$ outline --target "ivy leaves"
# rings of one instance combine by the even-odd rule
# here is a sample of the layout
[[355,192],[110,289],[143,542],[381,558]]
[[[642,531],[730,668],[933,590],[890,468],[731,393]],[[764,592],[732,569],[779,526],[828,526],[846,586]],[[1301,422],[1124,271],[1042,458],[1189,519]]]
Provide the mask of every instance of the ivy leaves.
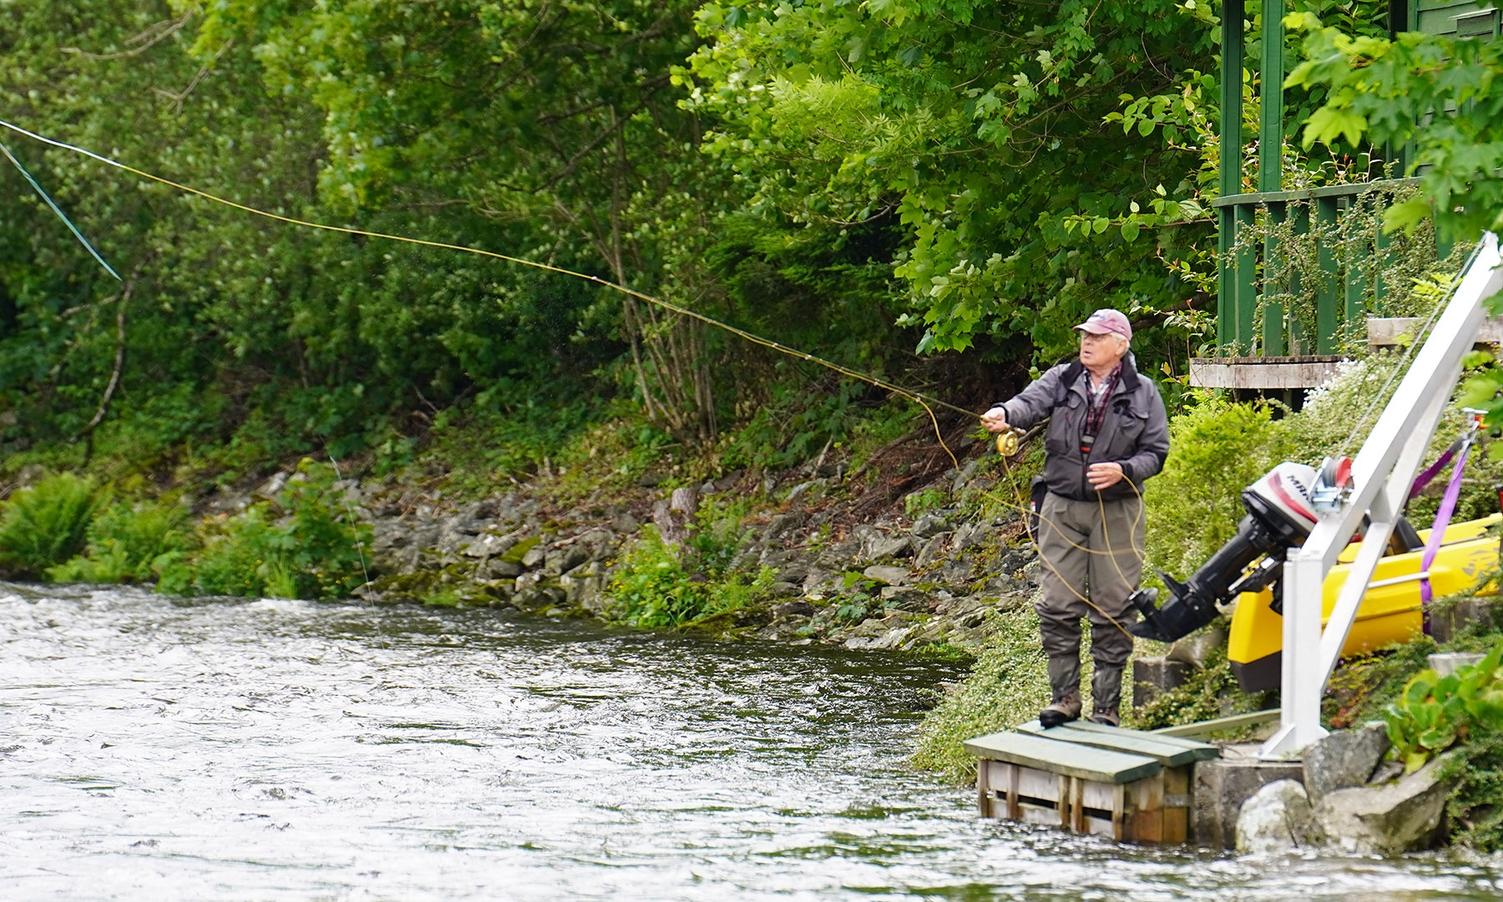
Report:
[[1415,200],[1388,213],[1386,228],[1411,230],[1427,217],[1433,215],[1444,238],[1469,244],[1482,229],[1503,226],[1503,97],[1503,41],[1460,40],[1442,35],[1403,33],[1392,39],[1370,36],[1353,37],[1323,24],[1311,13],[1293,13],[1284,20],[1289,30],[1303,33],[1303,61],[1290,74],[1285,85],[1326,92],[1324,101],[1306,120],[1303,137],[1306,148],[1319,143],[1335,148],[1359,147],[1363,142],[1407,148],[1407,172],[1418,175],[1426,200]]

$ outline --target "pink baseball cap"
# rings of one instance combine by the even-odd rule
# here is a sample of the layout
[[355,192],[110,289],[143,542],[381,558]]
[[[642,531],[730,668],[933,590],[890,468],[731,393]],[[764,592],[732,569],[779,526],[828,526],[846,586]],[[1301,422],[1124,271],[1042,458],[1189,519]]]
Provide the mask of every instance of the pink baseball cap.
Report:
[[1131,340],[1132,336],[1132,328],[1126,315],[1116,309],[1104,308],[1095,311],[1082,323],[1073,328],[1098,335],[1112,333],[1120,335],[1126,339]]

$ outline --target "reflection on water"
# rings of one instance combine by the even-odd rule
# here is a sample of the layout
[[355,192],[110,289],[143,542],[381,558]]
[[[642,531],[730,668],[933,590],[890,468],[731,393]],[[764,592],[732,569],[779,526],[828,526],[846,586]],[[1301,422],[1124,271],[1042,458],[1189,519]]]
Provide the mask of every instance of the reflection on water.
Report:
[[1503,868],[1429,856],[1392,861],[1322,857],[1257,860],[1186,850],[1150,850],[975,819],[972,795],[904,768],[926,691],[955,672],[899,658],[757,644],[717,643],[467,612],[277,601],[179,601],[131,590],[38,588],[0,584],[0,888],[0,897],[36,899],[166,898],[327,899],[852,897],[1225,899],[1339,897],[1362,893],[1404,898],[1493,897],[1503,884]]

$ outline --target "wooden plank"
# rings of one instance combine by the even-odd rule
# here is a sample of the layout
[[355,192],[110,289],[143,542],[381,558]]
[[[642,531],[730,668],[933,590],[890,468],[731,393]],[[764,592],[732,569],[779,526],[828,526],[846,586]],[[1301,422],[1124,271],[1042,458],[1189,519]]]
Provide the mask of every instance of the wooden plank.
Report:
[[1058,775],[1037,769],[1015,765],[1008,765],[1015,769],[1019,795],[1024,798],[1047,801],[1056,805],[1060,800]]
[[1219,757],[1219,749],[1212,745],[1160,736],[1152,734],[1088,723],[1069,723],[1046,731],[1035,721],[1016,728],[1022,732],[1043,734],[1052,739],[1088,746],[1150,757],[1167,767],[1178,767],[1198,761]]
[[1069,725],[1075,729],[1106,733],[1128,733],[1141,737],[1150,738],[1154,741],[1185,749],[1204,750],[1215,750],[1219,755],[1219,750],[1216,746],[1197,740],[1170,735],[1157,730],[1153,731],[1141,731],[1125,730],[1085,721],[1078,721]]
[[1333,375],[1338,364],[1334,361],[1313,360],[1293,363],[1247,362],[1233,362],[1227,359],[1213,358],[1192,358],[1190,362],[1190,385],[1197,387],[1231,389],[1291,389],[1310,388],[1321,384]]
[[1035,735],[1013,732],[1000,732],[972,739],[963,743],[966,750],[978,758],[1002,760],[1072,777],[1109,783],[1124,783],[1157,773],[1161,768],[1160,762],[1152,758],[1073,744]]
[[1256,725],[1278,719],[1280,713],[1280,709],[1269,709],[1262,711],[1230,716],[1209,721],[1163,728],[1152,732],[1156,735],[1182,737],[1198,736],[1222,730],[1236,729]]
[[[1422,318],[1406,317],[1367,317],[1368,345],[1373,348],[1395,346],[1414,338],[1423,323]],[[1479,328],[1474,344],[1479,345],[1494,345],[1503,344],[1503,317],[1486,317]]]

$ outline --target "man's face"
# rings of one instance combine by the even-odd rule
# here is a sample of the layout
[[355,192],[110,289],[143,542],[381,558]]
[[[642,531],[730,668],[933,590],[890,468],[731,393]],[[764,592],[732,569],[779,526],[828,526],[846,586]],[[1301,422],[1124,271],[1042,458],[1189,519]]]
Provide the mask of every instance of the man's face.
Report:
[[1080,349],[1079,358],[1082,364],[1089,368],[1097,368],[1115,365],[1125,354],[1127,347],[1127,340],[1115,333],[1096,334],[1081,330],[1080,335]]

